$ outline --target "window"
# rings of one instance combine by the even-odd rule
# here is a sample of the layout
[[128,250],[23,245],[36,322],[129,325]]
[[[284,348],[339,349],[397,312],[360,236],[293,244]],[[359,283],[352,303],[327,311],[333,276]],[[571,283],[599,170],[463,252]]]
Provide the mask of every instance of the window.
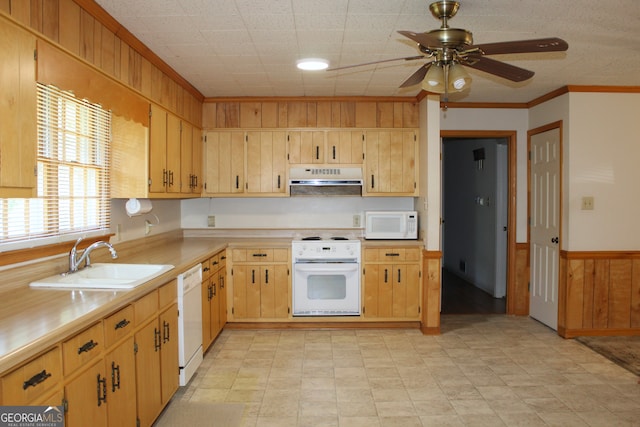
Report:
[[0,250],[8,250],[74,239],[79,236],[103,234],[109,230],[110,224],[109,170],[110,160],[111,114],[96,104],[75,98],[72,93],[38,83],[37,106],[38,145],[37,162],[38,175],[37,186],[37,197],[30,199],[0,199]]

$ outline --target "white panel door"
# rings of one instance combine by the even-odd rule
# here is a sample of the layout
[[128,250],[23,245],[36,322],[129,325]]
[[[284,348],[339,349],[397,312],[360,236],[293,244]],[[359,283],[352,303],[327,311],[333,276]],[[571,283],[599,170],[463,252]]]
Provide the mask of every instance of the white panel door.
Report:
[[530,256],[531,275],[530,280],[531,285],[530,294],[530,316],[552,328],[557,331],[558,310],[559,250],[560,193],[560,131],[558,127],[550,130],[531,136],[531,193]]

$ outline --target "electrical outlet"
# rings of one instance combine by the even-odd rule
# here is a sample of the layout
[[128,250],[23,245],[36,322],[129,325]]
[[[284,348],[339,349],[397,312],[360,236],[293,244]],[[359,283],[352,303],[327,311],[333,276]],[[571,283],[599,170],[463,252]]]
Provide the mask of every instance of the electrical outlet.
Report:
[[584,210],[594,210],[594,197],[590,196],[586,196],[582,197],[582,202],[581,209]]
[[208,218],[208,227],[215,227],[215,216],[213,215],[209,215]]
[[360,227],[361,225],[361,217],[359,214],[355,214],[354,216],[353,214],[353,227]]

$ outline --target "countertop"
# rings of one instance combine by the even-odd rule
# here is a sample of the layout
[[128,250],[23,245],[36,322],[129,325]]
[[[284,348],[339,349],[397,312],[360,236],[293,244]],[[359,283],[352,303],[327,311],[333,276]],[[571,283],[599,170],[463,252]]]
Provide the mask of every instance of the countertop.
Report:
[[[203,261],[220,250],[239,246],[248,247],[275,246],[290,247],[291,238],[236,238],[182,237],[166,242],[144,245],[134,251],[127,251],[119,257],[117,262],[128,263],[171,264],[175,268],[131,290],[86,290],[31,288],[27,284],[0,294],[3,300],[0,306],[0,375],[27,359],[49,348],[67,337],[81,331],[97,321],[173,279],[194,265]],[[370,246],[415,246],[423,244],[418,241],[363,241],[363,248]],[[31,281],[41,277],[34,277]]]

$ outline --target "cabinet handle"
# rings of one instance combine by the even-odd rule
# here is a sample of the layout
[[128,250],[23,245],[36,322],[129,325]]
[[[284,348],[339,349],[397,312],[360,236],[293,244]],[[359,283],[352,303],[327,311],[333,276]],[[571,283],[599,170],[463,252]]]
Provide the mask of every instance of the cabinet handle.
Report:
[[204,269],[203,267],[203,272],[206,272],[210,270],[210,268],[209,267],[205,267]]
[[116,388],[120,390],[120,368],[118,364],[117,366],[113,360],[111,365],[112,373],[111,371],[112,387],[112,392],[116,392]]
[[78,354],[80,354],[84,352],[88,352],[94,348],[99,344],[93,340],[91,340],[78,348]]
[[44,370],[39,373],[35,375],[23,383],[23,390],[25,390],[30,387],[34,387],[48,378],[51,377],[51,374],[46,372],[46,370]]
[[222,276],[219,278],[220,282],[220,289],[223,289],[224,287],[224,276]]
[[97,406],[101,406],[102,402],[106,403],[107,402],[106,393],[106,378],[101,379],[101,375],[99,373],[97,376],[97,395],[98,401]]
[[166,186],[168,183],[168,173],[166,169],[163,169],[163,186]]
[[281,187],[281,177],[279,174],[277,177],[277,188],[280,189]]
[[174,175],[173,171],[169,171],[169,186],[173,186],[174,184]]
[[224,255],[219,258],[222,260],[226,260],[226,256]]
[[170,325],[167,321],[163,321],[163,343],[170,341]]
[[236,175],[236,189],[239,189],[239,175]]
[[265,257],[268,255],[265,253],[255,253],[251,255],[254,257]]
[[401,269],[398,269],[398,283],[401,283]]
[[388,271],[385,267],[384,274],[384,282],[387,283],[388,281]]
[[255,270],[252,269],[252,284],[255,284]]
[[269,282],[269,271],[267,268],[265,271],[265,284],[268,284]]
[[319,146],[316,146],[316,159],[319,160]]
[[156,328],[154,328],[154,349],[156,352],[160,350],[161,346],[161,344],[160,331]]
[[116,324],[114,328],[116,330],[124,328],[131,323],[126,318],[124,319],[123,319]]
[[335,144],[332,148],[332,156],[335,161],[336,158],[336,148]]
[[398,253],[385,253],[385,256],[390,257],[395,257],[401,255]]
[[372,189],[376,187],[375,186],[374,176],[372,173],[371,178],[371,187]]

